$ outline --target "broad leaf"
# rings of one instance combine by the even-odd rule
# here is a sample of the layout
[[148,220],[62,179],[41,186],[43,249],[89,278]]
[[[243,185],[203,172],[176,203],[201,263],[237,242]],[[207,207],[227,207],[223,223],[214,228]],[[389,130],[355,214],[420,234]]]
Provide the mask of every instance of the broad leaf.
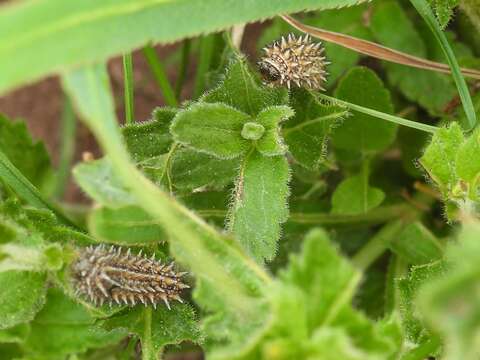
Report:
[[122,329],[115,329],[109,332],[94,326],[95,319],[86,311],[84,307],[68,298],[59,289],[50,289],[48,293],[47,302],[45,306],[37,315],[31,324],[31,330],[23,346],[26,353],[33,357],[47,358],[51,359],[62,358],[71,353],[84,352],[88,349],[103,347],[110,344],[115,344],[127,335]]
[[157,221],[155,221],[141,208],[137,206],[126,206],[117,208],[99,207],[94,209],[90,214],[88,220],[88,227],[91,235],[99,241],[127,246],[142,245],[150,245],[166,241],[166,235]]
[[[366,154],[384,150],[390,146],[395,139],[397,126],[392,123],[386,122],[368,115],[356,112],[352,112],[353,116],[348,117],[341,125],[336,128],[332,138],[334,146],[340,149],[351,150],[357,151]],[[349,71],[341,80],[335,92],[335,96],[343,100],[359,105],[387,113],[393,113],[393,107],[389,92],[384,86],[381,80],[372,70],[362,67],[358,67]]]
[[415,222],[406,226],[393,240],[389,245],[390,249],[410,264],[420,265],[430,263],[440,259],[443,254],[443,245],[421,222]]
[[260,111],[269,106],[280,105],[286,104],[288,100],[288,95],[285,88],[272,88],[258,85],[258,80],[254,78],[248,65],[243,57],[237,56],[230,64],[223,80],[215,89],[201,97],[199,101],[210,103],[215,103],[219,102],[227,104],[247,114],[251,117],[256,117]]
[[159,358],[159,354],[166,345],[174,344],[177,345],[184,341],[190,341],[196,343],[202,342],[202,337],[197,324],[195,313],[191,306],[180,304],[174,304],[171,311],[164,306],[160,306],[155,310],[138,306],[133,309],[127,309],[120,313],[106,320],[100,322],[100,326],[105,329],[111,331],[119,331],[119,329],[126,331],[130,334],[138,336],[142,344],[143,359],[155,360]]
[[272,260],[276,253],[281,224],[285,221],[288,215],[287,198],[289,192],[288,183],[290,177],[288,163],[284,156],[265,157],[254,150],[245,157],[237,180],[233,200],[229,214],[229,227],[242,246],[252,257],[261,262],[263,259]]
[[53,171],[51,165],[49,156],[43,143],[34,141],[28,131],[25,123],[20,121],[13,122],[0,114],[0,149],[8,158],[32,184],[43,190],[47,190],[49,183],[52,179]]
[[[229,28],[234,25],[261,20],[281,14],[297,12],[307,10],[336,8],[358,4],[360,0],[331,0],[324,2],[313,0],[294,0],[269,2],[252,4],[235,0],[181,1],[123,0],[68,2],[61,0],[50,0],[39,2],[33,0],[25,3],[4,7],[0,13],[0,38],[3,39],[0,49],[0,67],[2,71],[0,78],[0,93],[17,86],[49,74],[72,69],[81,64],[105,61],[115,55],[129,52],[151,41],[158,43],[167,43],[202,34]],[[116,41],[111,40],[114,33]]]
[[5,272],[0,272],[0,329],[8,328],[32,320],[35,315],[43,306],[45,302],[46,284],[46,275],[43,273],[39,273],[23,271],[7,271]]
[[219,103],[215,104],[197,103],[182,111],[177,114],[171,126],[171,131],[176,141],[194,149],[223,159],[235,158],[246,152],[251,142],[241,136],[241,132],[244,124],[251,119],[248,115],[227,105]]
[[156,108],[152,115],[152,120],[145,122],[139,122],[122,127],[122,133],[127,147],[134,160],[138,162],[146,159],[166,153],[172,142],[172,139],[169,130],[170,124],[176,113],[176,109],[166,108]]
[[297,162],[310,169],[318,169],[326,155],[328,140],[335,126],[341,122],[348,113],[345,109],[326,103],[320,103],[310,94],[305,90],[294,90],[291,99],[291,105],[295,112],[295,116],[284,124],[283,135],[288,146],[290,152]]
[[346,179],[338,185],[332,197],[332,213],[341,214],[354,214],[365,213],[378,206],[383,202],[385,195],[383,191],[368,184],[368,177],[360,174]]
[[121,178],[114,173],[111,163],[107,157],[100,159],[81,163],[75,166],[73,173],[75,180],[88,195],[100,204],[106,205],[111,207],[115,207],[135,204],[135,199],[121,180]]

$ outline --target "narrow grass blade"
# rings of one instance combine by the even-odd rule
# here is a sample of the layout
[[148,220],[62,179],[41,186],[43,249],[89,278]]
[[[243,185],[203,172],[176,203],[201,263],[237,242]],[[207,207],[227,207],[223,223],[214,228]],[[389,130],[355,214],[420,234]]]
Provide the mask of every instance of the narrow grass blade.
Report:
[[474,106],[465,80],[462,75],[462,73],[453,51],[445,35],[441,29],[428,3],[424,0],[411,0],[411,2],[430,28],[441,47],[445,55],[449,65],[461,99],[466,116],[467,123],[462,124],[465,130],[472,130],[476,125],[477,121]]
[[177,100],[180,100],[181,94],[190,62],[191,43],[191,39],[185,39],[183,43],[181,53],[181,59],[178,74],[177,80],[175,86],[175,95]]
[[209,70],[213,55],[213,51],[215,46],[215,39],[214,35],[202,37],[200,44],[198,62],[194,85],[193,98],[198,98],[204,90],[205,85],[205,81],[206,75]]
[[388,121],[404,126],[410,127],[419,130],[431,133],[435,133],[438,129],[438,127],[433,126],[409,120],[375,110],[367,108],[354,104],[341,100],[334,98],[324,94],[311,92],[320,102],[322,99],[327,100],[339,106],[344,107],[382,119]]
[[145,57],[157,83],[161,90],[163,94],[165,102],[168,106],[176,107],[178,104],[174,91],[169,83],[167,75],[164,67],[157,55],[155,49],[150,45],[148,45],[143,48],[143,52]]
[[134,95],[133,72],[133,65],[132,54],[123,54],[123,62],[124,84],[124,92],[125,114],[125,124],[132,124],[134,121]]
[[63,197],[70,173],[71,164],[74,156],[75,148],[76,126],[76,121],[75,116],[71,102],[68,96],[64,95],[64,106],[61,121],[62,125],[61,134],[61,142],[59,166],[57,171],[55,188],[54,193],[55,198],[60,199]]

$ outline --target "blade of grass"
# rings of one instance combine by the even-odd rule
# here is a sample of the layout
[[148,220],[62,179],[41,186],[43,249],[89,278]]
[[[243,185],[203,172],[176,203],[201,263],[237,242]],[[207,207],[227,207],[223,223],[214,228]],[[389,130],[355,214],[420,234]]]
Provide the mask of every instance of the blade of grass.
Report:
[[71,102],[68,96],[65,93],[64,99],[64,103],[61,121],[62,125],[61,134],[61,143],[59,164],[56,176],[56,182],[54,192],[55,198],[60,199],[63,197],[70,174],[70,168],[74,155],[76,131],[76,121],[75,116]]
[[174,91],[171,86],[169,81],[164,67],[157,55],[155,49],[150,45],[148,45],[143,48],[143,53],[158,85],[162,92],[166,105],[173,107],[177,107],[178,103],[176,99]]
[[177,100],[180,100],[181,94],[190,62],[191,40],[186,38],[183,43],[181,53],[181,59],[178,74],[177,80],[175,86],[175,95]]
[[[289,16],[282,16],[282,19],[295,28],[312,36],[325,41],[331,42],[360,53],[376,58],[408,66],[449,74],[451,71],[448,65],[420,58],[377,44],[373,42],[357,38],[351,36],[306,25]],[[462,68],[461,70],[465,75],[476,79],[480,79],[480,71],[474,69]]]
[[203,91],[205,87],[205,81],[207,72],[209,71],[213,56],[213,52],[215,43],[215,35],[203,36],[200,43],[198,59],[197,70],[195,77],[193,96],[194,100],[199,97]]
[[81,230],[73,222],[64,215],[52,204],[46,200],[35,186],[13,165],[5,154],[0,150],[0,177],[4,182],[6,184],[12,188],[17,195],[31,205],[38,208],[48,209],[55,214],[59,221],[78,230]]
[[433,126],[409,120],[405,119],[389,114],[384,113],[379,111],[367,108],[331,97],[327,95],[320,93],[311,92],[312,94],[317,100],[322,99],[327,100],[339,106],[345,107],[350,109],[388,121],[401,125],[405,126],[419,130],[431,133],[435,133],[438,129],[438,127]]
[[430,28],[441,47],[444,53],[450,68],[459,93],[466,116],[467,122],[462,124],[465,130],[472,130],[476,125],[477,121],[474,106],[465,80],[462,75],[458,62],[452,49],[445,35],[441,29],[428,3],[424,0],[410,0],[419,13]]
[[132,54],[128,53],[123,55],[123,63],[124,85],[124,92],[125,114],[125,124],[132,124],[134,121],[134,96],[133,73],[133,65]]

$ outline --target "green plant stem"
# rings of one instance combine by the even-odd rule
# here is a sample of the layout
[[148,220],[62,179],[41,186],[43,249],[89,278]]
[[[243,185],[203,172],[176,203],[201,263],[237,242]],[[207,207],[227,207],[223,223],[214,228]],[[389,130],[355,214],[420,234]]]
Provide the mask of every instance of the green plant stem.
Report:
[[372,239],[368,241],[366,245],[357,252],[352,259],[353,264],[362,271],[366,270],[379,256],[385,252],[388,247],[389,242],[403,229],[405,225],[404,221],[399,220],[393,221],[385,225]]
[[143,310],[144,316],[144,331],[142,339],[142,360],[156,360],[156,355],[153,347],[152,338],[151,328],[152,320],[152,311],[151,307],[148,307]]
[[71,164],[74,156],[76,131],[76,121],[74,111],[70,100],[65,93],[64,99],[64,103],[61,121],[62,125],[61,136],[61,143],[59,164],[56,178],[56,182],[54,192],[54,196],[57,200],[63,197],[70,173]]
[[[372,225],[381,224],[396,219],[401,218],[413,211],[411,205],[404,203],[403,204],[384,206],[373,209],[366,213],[355,215],[350,215],[323,213],[304,213],[292,212],[289,217],[288,222],[302,224],[306,224],[326,226],[344,226],[367,225]],[[197,210],[196,212],[203,217],[214,217],[223,218],[227,215],[227,211],[223,210]]]
[[184,40],[182,45],[181,56],[180,67],[179,67],[177,80],[175,86],[175,95],[178,102],[180,100],[181,94],[186,77],[190,61],[191,43],[191,39]]
[[313,96],[319,99],[324,99],[329,101],[339,106],[341,106],[381,119],[401,125],[405,126],[419,130],[431,133],[435,133],[439,128],[437,127],[421,123],[405,119],[389,114],[368,108],[367,108],[338,99],[332,97],[321,93],[311,92]]
[[128,53],[123,55],[123,62],[124,84],[124,92],[125,114],[125,124],[132,124],[134,121],[134,94],[133,71],[133,65],[132,54]]
[[410,0],[419,13],[430,28],[442,49],[449,65],[461,99],[466,116],[467,122],[462,124],[465,130],[472,130],[476,125],[477,121],[474,106],[465,80],[461,72],[460,67],[453,51],[445,35],[441,29],[429,5],[426,0]]
[[198,98],[204,90],[205,84],[206,75],[210,68],[210,65],[212,61],[215,42],[215,38],[214,35],[211,35],[202,37],[199,50],[197,70],[195,77],[193,96],[194,99]]
[[13,165],[5,154],[0,150],[0,178],[9,186],[14,190],[17,195],[31,205],[38,208],[48,209],[55,214],[59,221],[78,230],[80,230],[77,225],[76,225],[64,215],[52,204],[46,200],[35,186]]
[[157,55],[155,49],[150,45],[148,45],[143,48],[143,53],[158,85],[162,92],[164,97],[165,102],[168,106],[177,107],[178,103],[176,98],[175,93],[171,86],[169,81],[164,67]]

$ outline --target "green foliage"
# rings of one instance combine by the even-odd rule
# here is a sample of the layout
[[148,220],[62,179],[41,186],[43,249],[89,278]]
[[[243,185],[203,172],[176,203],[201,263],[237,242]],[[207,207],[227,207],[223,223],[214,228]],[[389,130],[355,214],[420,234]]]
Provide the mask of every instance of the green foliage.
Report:
[[[329,75],[326,92],[264,84],[254,64],[256,56],[240,54],[245,47],[258,49],[292,30],[279,17],[261,28],[260,40],[253,45],[248,28],[242,46],[238,46],[241,25],[231,32],[195,37],[211,31],[305,9],[332,9],[295,15],[307,24],[371,40],[415,55],[442,61],[445,50],[454,66],[445,36],[465,64],[476,64],[475,50],[457,40],[466,38],[462,28],[452,27],[444,36],[425,1],[412,0],[419,14],[408,3],[389,0],[344,8],[359,2],[351,0],[252,2],[206,0],[202,2],[133,0],[68,2],[32,0],[0,9],[0,93],[50,73],[61,72],[61,81],[81,119],[93,133],[105,157],[79,163],[73,169],[74,180],[93,203],[79,207],[49,204],[49,179],[53,171],[43,144],[33,142],[24,125],[0,118],[0,358],[32,360],[170,358],[170,352],[203,351],[206,358],[217,360],[289,359],[422,360],[431,357],[450,360],[478,358],[479,213],[480,131],[464,132],[460,126],[472,121],[472,108],[459,109],[454,83],[448,76],[370,60],[332,43],[325,44]],[[100,243],[112,244],[156,254],[157,258],[174,260],[190,286],[170,309],[164,306],[97,306],[76,295],[69,266],[84,246]],[[133,122],[135,76],[127,69],[125,100],[128,124],[119,127],[114,100],[104,60],[114,54],[128,54],[141,46],[171,107],[157,107],[146,122]],[[191,37],[180,52],[174,46],[164,65],[179,68],[175,98],[163,65],[154,56],[153,43],[173,41]],[[446,26],[456,1],[429,1],[440,23]],[[435,186],[439,189],[450,223],[443,219]],[[85,230],[70,222],[63,212],[74,213]],[[182,88],[187,68],[194,89]],[[195,74],[190,74],[188,57],[196,58]],[[460,98],[465,103],[465,87],[459,86]],[[68,169],[62,159],[62,180]],[[432,180],[424,184],[421,170]],[[192,99],[178,98],[192,92]]]
[[[333,145],[337,148],[345,150],[358,151],[365,155],[371,153],[384,150],[395,140],[397,125],[390,123],[381,121],[365,114],[353,112],[352,116],[348,118],[336,129],[332,137]],[[340,99],[345,100],[354,104],[381,111],[387,113],[393,113],[393,107],[388,90],[384,88],[382,82],[374,72],[366,68],[358,67],[351,70],[343,77],[335,91],[335,96]]]
[[[468,212],[475,211],[475,205],[479,200],[478,196],[479,186],[480,164],[477,156],[479,149],[479,134],[478,130],[473,132],[469,137],[465,138],[460,126],[454,123],[448,128],[441,129],[434,135],[430,144],[420,160],[421,164],[438,187],[444,198],[447,205],[447,216],[451,219],[457,219],[457,215],[455,209],[458,208],[463,211]],[[451,204],[455,208],[450,207]]]

